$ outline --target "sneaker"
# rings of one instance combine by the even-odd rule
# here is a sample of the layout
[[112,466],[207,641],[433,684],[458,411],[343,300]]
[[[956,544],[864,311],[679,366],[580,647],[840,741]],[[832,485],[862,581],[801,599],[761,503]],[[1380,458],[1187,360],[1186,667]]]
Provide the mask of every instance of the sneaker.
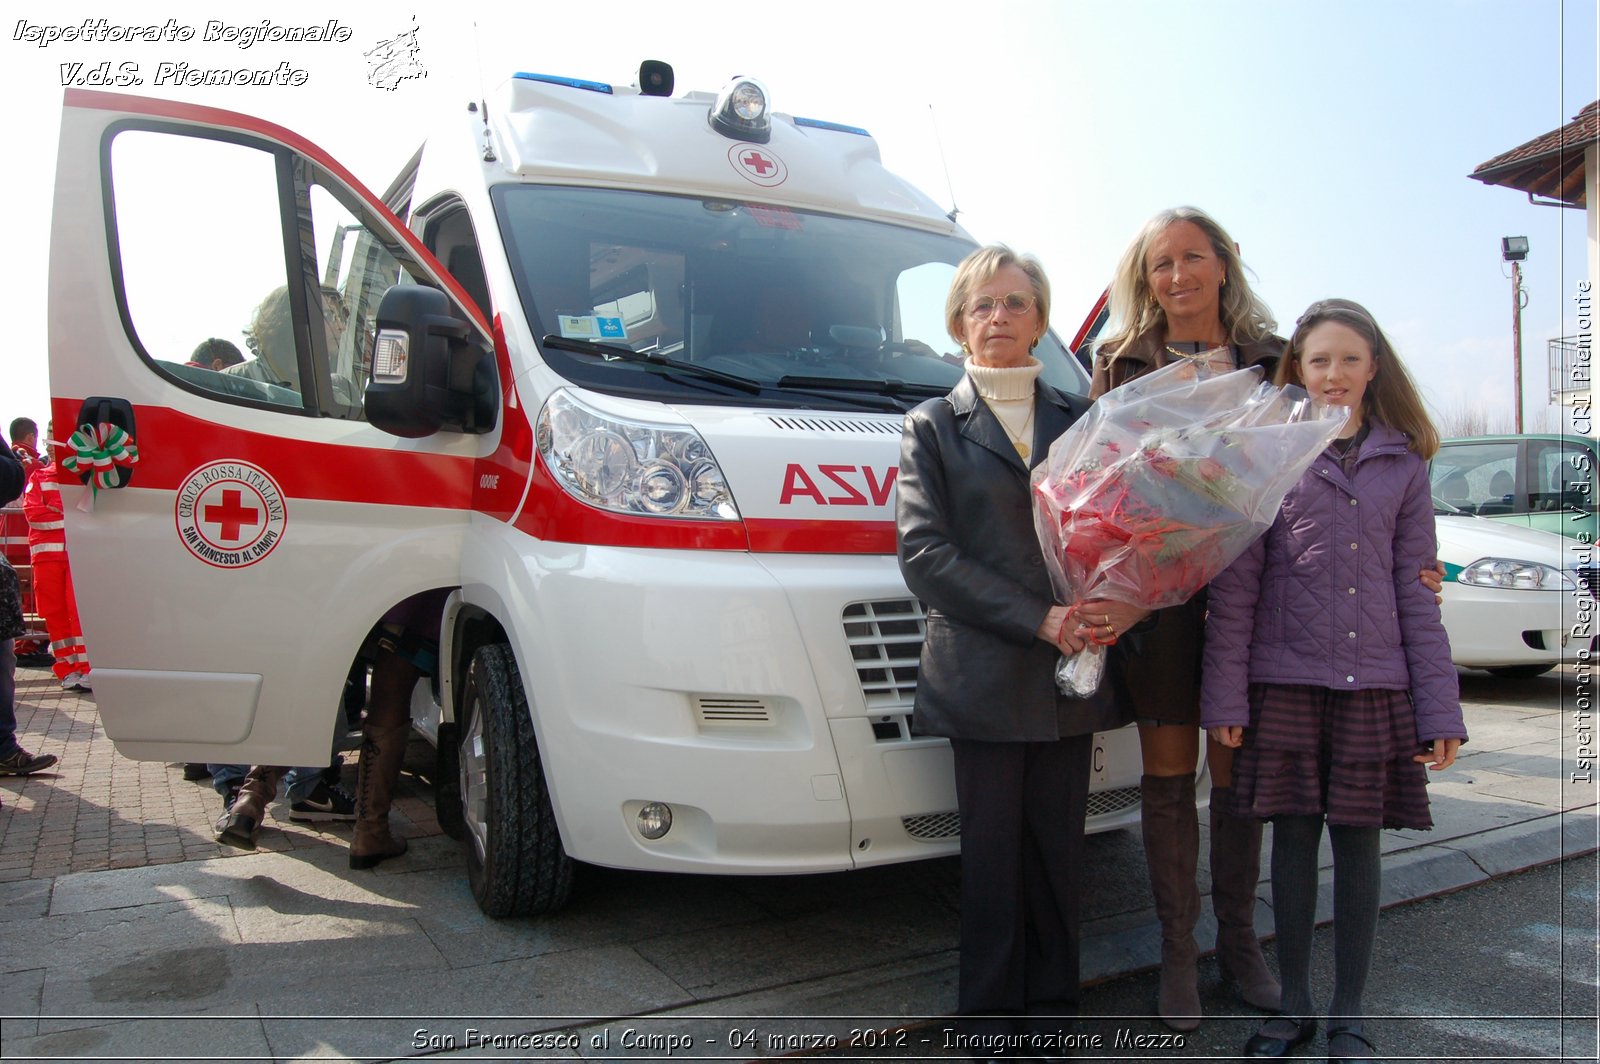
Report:
[[306,799],[292,803],[289,820],[297,822],[337,821],[352,821],[356,819],[354,798],[338,784],[330,784],[319,780],[318,785]]
[[59,758],[55,755],[34,755],[19,747],[14,753],[4,758],[0,758],[0,775],[28,775],[56,765]]
[[88,672],[74,672],[61,681],[61,688],[66,691],[91,691],[92,688]]

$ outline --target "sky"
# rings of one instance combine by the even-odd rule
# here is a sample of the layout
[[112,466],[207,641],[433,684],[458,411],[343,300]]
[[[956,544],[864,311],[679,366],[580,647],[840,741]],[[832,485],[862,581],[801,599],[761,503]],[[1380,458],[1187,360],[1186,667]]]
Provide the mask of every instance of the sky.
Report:
[[[679,89],[717,90],[734,74],[760,77],[779,111],[866,127],[877,138],[885,164],[948,206],[975,238],[1038,254],[1053,281],[1055,329],[1069,339],[1135,232],[1157,210],[1185,203],[1205,208],[1231,232],[1284,333],[1310,301],[1338,294],[1368,306],[1411,368],[1438,420],[1474,411],[1509,430],[1512,417],[1512,290],[1499,239],[1528,236],[1523,324],[1525,418],[1531,431],[1547,416],[1546,341],[1576,332],[1573,296],[1587,269],[1584,212],[1530,205],[1525,194],[1468,179],[1478,164],[1563,124],[1599,94],[1594,0],[1216,0],[1200,5],[1163,0],[993,0],[989,3],[813,0],[675,8],[661,3],[443,5],[262,3],[24,3],[9,3],[0,40],[0,84],[8,101],[0,199],[18,212],[7,227],[19,252],[8,280],[12,328],[0,371],[0,425],[21,414],[44,422],[48,413],[46,281],[50,208],[64,71],[131,64],[146,83],[126,91],[224,107],[281,123],[322,146],[380,194],[436,114],[461,107],[519,69],[628,84],[646,57],[673,64]],[[304,84],[204,89],[154,84],[159,63],[206,67],[292,67]],[[45,42],[42,27],[79,26],[87,18],[118,25],[174,24],[195,30],[190,42]],[[206,26],[325,25],[331,17],[351,32],[342,44],[206,41]],[[415,29],[423,75],[386,89],[370,83],[364,51]]]

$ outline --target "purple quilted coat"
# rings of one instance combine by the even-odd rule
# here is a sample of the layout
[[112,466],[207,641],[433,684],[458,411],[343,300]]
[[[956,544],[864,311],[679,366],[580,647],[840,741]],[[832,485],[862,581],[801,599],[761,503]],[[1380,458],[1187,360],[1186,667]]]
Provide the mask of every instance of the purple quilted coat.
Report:
[[1407,448],[1404,434],[1374,421],[1349,478],[1332,450],[1323,452],[1289,494],[1269,531],[1211,584],[1202,683],[1202,723],[1207,727],[1249,724],[1249,683],[1312,685],[1338,690],[1373,688],[1411,690],[1420,742],[1466,737],[1455,670],[1434,595],[1418,579],[1422,568],[1433,563],[1437,550],[1427,464]]

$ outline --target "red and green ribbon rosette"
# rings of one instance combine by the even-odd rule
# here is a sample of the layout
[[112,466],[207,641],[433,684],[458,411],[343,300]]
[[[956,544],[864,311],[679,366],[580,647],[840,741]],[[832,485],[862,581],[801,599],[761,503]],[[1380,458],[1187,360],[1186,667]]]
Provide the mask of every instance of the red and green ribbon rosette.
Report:
[[131,466],[139,461],[139,450],[133,436],[123,428],[107,422],[81,425],[64,443],[65,454],[60,458],[61,469],[78,476],[92,488],[88,509],[92,509],[92,500],[101,488],[117,488],[127,482],[131,474]]

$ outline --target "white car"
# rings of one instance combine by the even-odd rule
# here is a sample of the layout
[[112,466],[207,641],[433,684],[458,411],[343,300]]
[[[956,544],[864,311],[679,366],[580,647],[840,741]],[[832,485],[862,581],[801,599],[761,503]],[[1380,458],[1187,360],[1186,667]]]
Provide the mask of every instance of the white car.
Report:
[[1563,663],[1575,663],[1594,650],[1596,572],[1593,547],[1557,534],[1469,516],[1439,501],[1434,502],[1439,558],[1446,568],[1442,612],[1456,666],[1484,669],[1497,676],[1522,678],[1540,675]]

